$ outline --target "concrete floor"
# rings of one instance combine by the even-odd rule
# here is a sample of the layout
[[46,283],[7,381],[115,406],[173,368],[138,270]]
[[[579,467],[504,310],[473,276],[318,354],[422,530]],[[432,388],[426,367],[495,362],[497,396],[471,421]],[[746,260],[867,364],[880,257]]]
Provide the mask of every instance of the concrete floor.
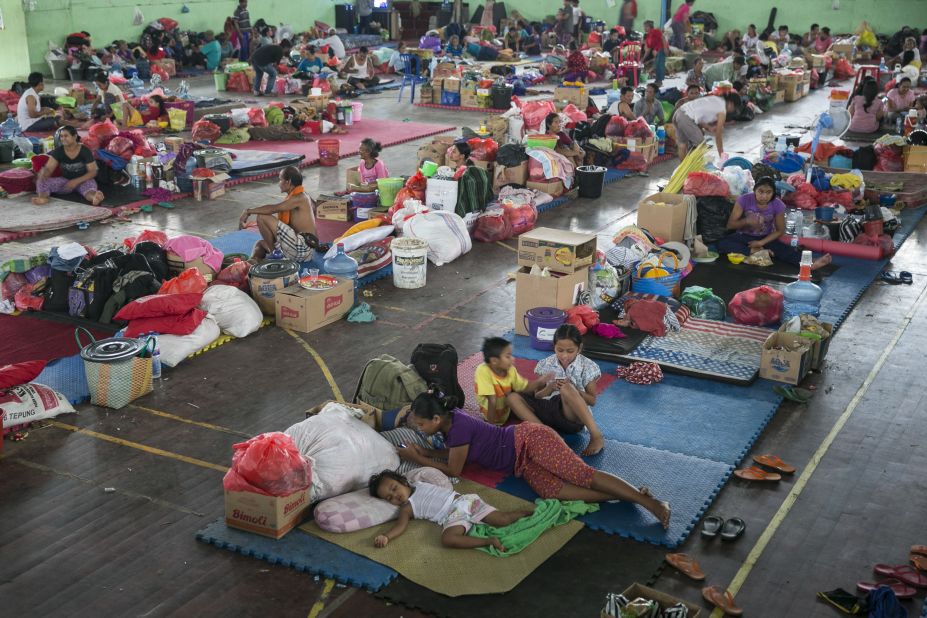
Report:
[[[0,596],[9,615],[258,616],[419,616],[417,612],[384,603],[354,588],[326,588],[312,577],[195,542],[194,532],[222,514],[221,468],[229,464],[232,444],[262,431],[281,430],[300,419],[306,409],[340,392],[350,398],[365,360],[382,352],[405,358],[420,341],[453,343],[462,358],[477,351],[483,338],[512,328],[514,254],[512,243],[476,244],[471,253],[444,267],[429,267],[427,288],[403,292],[385,280],[370,286],[377,323],[357,326],[343,321],[297,339],[274,326],[193,359],[166,373],[152,394],[117,412],[83,405],[78,413],[31,432],[25,442],[6,442],[0,476]],[[736,583],[738,603],[752,616],[831,616],[834,611],[815,600],[815,592],[871,580],[873,563],[905,564],[909,545],[926,542],[927,482],[922,472],[927,464],[927,399],[919,387],[921,351],[926,344],[927,223],[922,223],[893,261],[892,269],[913,272],[914,286],[872,286],[833,341],[825,370],[811,379],[818,387],[816,399],[804,406],[785,403],[756,444],[752,453],[776,453],[799,468],[799,474],[769,488],[733,480],[724,488],[708,512],[746,519],[747,533],[736,543],[705,542],[695,533],[681,549],[698,557],[712,584]],[[19,240],[44,249],[67,239],[97,245],[114,242],[148,228],[213,236],[235,229],[241,209],[278,199],[274,182],[243,184],[215,202],[181,201],[175,210],[136,215],[130,222]],[[675,162],[652,168],[649,177],[630,177],[607,187],[600,200],[579,200],[540,216],[540,225],[597,233],[603,240],[633,221],[637,202],[671,174]],[[827,104],[818,92],[797,103],[781,106],[750,124],[728,127],[725,142],[730,151],[756,154],[762,130],[809,123]],[[601,551],[598,564],[577,566],[576,579],[589,580],[623,574],[606,582],[615,592],[654,573],[635,571],[634,552],[621,551],[630,542],[596,533]],[[536,587],[535,608],[514,604],[507,595],[485,598],[485,608],[498,615],[596,615],[543,609],[559,598],[558,606],[580,605],[580,587],[565,581],[562,591],[543,587],[529,576],[518,589]],[[396,92],[365,99],[366,117],[447,122],[449,113],[396,103]],[[349,158],[336,167],[304,170],[309,193],[340,190]],[[658,588],[700,604],[699,585],[666,568],[655,583]],[[394,174],[412,174],[420,141],[385,149],[383,156]],[[453,113],[457,124],[476,126],[479,113]],[[321,356],[335,380],[329,385],[309,349]],[[813,476],[799,479],[800,472],[815,464]]]

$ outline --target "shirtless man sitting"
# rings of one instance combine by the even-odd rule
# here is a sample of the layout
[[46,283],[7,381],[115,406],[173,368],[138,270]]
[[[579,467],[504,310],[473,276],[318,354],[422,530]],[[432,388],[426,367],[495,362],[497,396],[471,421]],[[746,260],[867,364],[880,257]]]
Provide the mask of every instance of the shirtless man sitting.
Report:
[[243,229],[251,215],[257,215],[257,225],[263,239],[255,244],[250,261],[255,263],[265,258],[267,254],[278,248],[287,259],[299,262],[306,262],[313,258],[313,251],[303,234],[316,234],[316,229],[312,201],[304,192],[302,173],[295,167],[290,165],[279,173],[279,187],[281,192],[288,195],[282,203],[246,209],[241,215],[239,228]]

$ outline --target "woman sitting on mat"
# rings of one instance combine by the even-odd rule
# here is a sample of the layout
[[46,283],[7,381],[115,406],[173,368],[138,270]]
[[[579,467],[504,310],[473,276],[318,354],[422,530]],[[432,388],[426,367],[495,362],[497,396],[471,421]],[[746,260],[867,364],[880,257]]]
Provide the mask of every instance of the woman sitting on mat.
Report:
[[443,450],[424,449],[415,445],[396,448],[402,459],[433,467],[450,476],[460,476],[466,463],[475,463],[487,468],[523,478],[540,497],[593,502],[622,500],[638,504],[653,514],[666,529],[669,525],[671,512],[669,503],[655,499],[646,488],[637,489],[618,477],[592,468],[567,446],[553,428],[538,423],[524,422],[516,425],[496,426],[456,409],[456,400],[452,397],[440,397],[432,390],[418,396],[413,403],[407,423],[428,436],[442,431],[448,448]]
[[398,520],[389,531],[374,538],[374,545],[379,548],[386,547],[390,541],[402,535],[412,518],[427,520],[442,526],[442,545],[449,548],[468,549],[491,546],[504,553],[506,549],[496,537],[485,538],[473,537],[466,535],[475,523],[483,523],[497,528],[507,526],[524,517],[530,516],[534,511],[534,507],[516,511],[499,511],[487,504],[476,494],[462,495],[434,484],[423,482],[410,483],[405,476],[390,470],[385,470],[372,476],[369,482],[369,493],[400,508]]
[[848,108],[851,118],[849,126],[849,131],[857,133],[874,133],[878,131],[885,112],[883,103],[879,95],[879,86],[875,79],[866,78],[860,87],[859,91],[853,98]]
[[372,58],[368,53],[368,48],[364,46],[360,46],[356,54],[351,55],[346,61],[342,69],[342,74],[348,76],[347,79],[349,85],[357,89],[365,89],[375,86],[379,83],[379,79],[375,73],[375,69]]
[[590,406],[595,404],[597,396],[596,384],[602,372],[596,363],[581,354],[582,346],[582,337],[578,329],[571,324],[562,324],[553,335],[554,354],[538,362],[535,368],[535,375],[544,376],[552,373],[556,377],[544,387],[532,394],[511,393],[507,398],[512,411],[522,420],[543,423],[562,433],[572,434],[581,432],[585,427],[590,432],[590,440],[582,454],[587,457],[598,454],[604,446],[604,438],[594,419]]
[[563,82],[586,82],[588,78],[589,68],[589,64],[587,59],[578,48],[575,42],[571,42],[569,47],[570,52],[567,58],[566,68],[563,77]]
[[385,178],[389,177],[389,171],[385,164],[379,157],[382,148],[381,144],[370,138],[365,138],[361,143],[358,150],[361,160],[358,170],[360,177],[361,183],[355,190],[359,192],[374,192],[377,188],[377,180],[380,178]]
[[[777,259],[796,266],[800,264],[801,250],[777,241],[785,232],[785,215],[786,206],[775,194],[775,180],[765,175],[756,181],[753,193],[742,195],[736,202],[727,223],[727,228],[735,232],[718,241],[718,251],[723,254],[734,253],[749,255],[761,250],[767,250]],[[813,262],[811,270],[818,269],[830,263],[832,259],[831,254],[825,254]]]
[[[48,161],[39,172],[36,181],[38,195],[31,200],[34,205],[43,205],[48,203],[50,194],[67,194],[77,191],[94,206],[99,205],[104,199],[103,193],[99,191],[95,180],[98,169],[93,154],[90,149],[82,145],[77,130],[71,126],[62,126],[56,133],[61,145],[50,152]],[[55,170],[60,167],[61,176],[51,177]]]
[[566,132],[562,130],[562,121],[559,114],[555,112],[549,114],[545,120],[547,134],[552,135],[556,135],[558,139],[555,151],[568,159],[573,163],[574,167],[584,165],[585,153],[581,147]]

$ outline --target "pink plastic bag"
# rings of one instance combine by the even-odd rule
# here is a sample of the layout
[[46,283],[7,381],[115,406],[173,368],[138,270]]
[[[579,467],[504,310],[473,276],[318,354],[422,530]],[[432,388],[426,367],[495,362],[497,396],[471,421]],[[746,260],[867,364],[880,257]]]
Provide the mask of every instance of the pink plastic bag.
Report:
[[784,298],[782,293],[768,286],[764,285],[737,293],[728,305],[729,313],[737,323],[746,325],[761,326],[776,324],[780,322],[782,314]]
[[471,149],[471,159],[481,161],[495,161],[499,146],[497,142],[491,138],[473,138],[467,142]]
[[639,117],[635,121],[629,122],[624,132],[624,137],[637,138],[642,139],[652,137],[654,136],[648,124],[643,118]]
[[501,205],[503,212],[511,227],[514,235],[518,235],[532,230],[536,222],[538,213],[533,204],[529,203],[516,204],[503,201]]
[[683,192],[685,194],[699,196],[712,196],[725,197],[730,195],[730,189],[728,184],[723,178],[707,172],[690,172],[685,181]]
[[218,125],[206,120],[200,120],[194,123],[192,130],[192,140],[195,142],[204,142],[213,143],[221,137],[221,129]]
[[599,324],[599,316],[597,312],[588,305],[582,304],[573,307],[566,311],[567,317],[566,322],[575,326],[579,331],[583,335],[587,333],[589,329],[594,327]]
[[503,241],[510,238],[514,235],[511,223],[504,210],[498,209],[491,209],[481,214],[477,220],[476,227],[473,233],[473,237],[480,242],[490,242]]
[[165,282],[157,293],[160,294],[187,293],[197,293],[201,294],[207,289],[207,283],[201,273],[195,268],[191,267],[172,279]]
[[229,285],[240,289],[246,292],[250,291],[249,273],[251,264],[236,258],[234,262],[220,271],[211,285]]
[[234,452],[232,466],[223,479],[224,489],[231,491],[245,491],[274,496],[286,496],[310,486],[312,477],[310,463],[302,456],[291,437],[281,432],[271,432],[259,435],[244,442],[233,445]]
[[587,121],[588,117],[586,113],[580,110],[573,104],[568,104],[564,109],[562,113],[568,117],[572,123]]
[[267,127],[268,125],[263,109],[259,108],[250,108],[248,111],[248,119],[250,124],[254,127]]
[[624,118],[616,115],[611,118],[605,128],[605,135],[608,137],[623,137],[628,125],[628,121]]
[[121,136],[117,136],[110,141],[106,149],[109,152],[124,159],[129,160],[134,156],[135,151],[135,147],[133,143],[129,138]]
[[524,121],[524,130],[537,131],[548,114],[556,111],[553,101],[541,101],[533,100],[524,103],[522,107],[522,114]]

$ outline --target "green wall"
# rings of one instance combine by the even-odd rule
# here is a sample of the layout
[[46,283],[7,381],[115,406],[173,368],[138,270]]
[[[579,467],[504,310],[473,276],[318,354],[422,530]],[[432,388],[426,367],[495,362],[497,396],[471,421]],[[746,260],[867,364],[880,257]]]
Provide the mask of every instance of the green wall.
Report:
[[[762,29],[766,26],[772,5],[778,8],[776,25],[787,24],[792,32],[805,33],[812,22],[829,26],[833,32],[853,32],[863,20],[869,21],[878,32],[892,33],[904,25],[927,29],[927,0],[839,0],[840,10],[832,10],[832,0],[697,0],[692,9],[714,13],[721,31],[736,29],[743,31],[750,22]],[[554,0],[505,0],[507,10],[516,9],[529,19],[538,19],[555,12],[563,4]],[[605,0],[581,0],[580,5],[585,13],[610,23],[617,23],[621,0],[615,0],[615,8],[609,8]],[[659,20],[660,0],[637,0],[639,9],[636,27],[642,29],[643,19]],[[679,6],[681,0],[672,0],[673,9]]]
[[[200,31],[211,29],[218,32],[237,6],[237,0],[190,0],[184,1],[164,0],[152,0],[146,3],[141,0],[37,0],[37,10],[26,13],[26,28],[28,35],[29,65],[35,70],[49,71],[44,58],[50,40],[60,45],[68,33],[82,30],[91,33],[95,45],[107,44],[116,39],[137,40],[144,26],[132,25],[135,6],[140,6],[144,17],[144,24],[164,16],[177,20],[182,29]],[[252,23],[261,17],[271,24],[288,24],[297,29],[306,28],[318,19],[333,24],[335,0],[248,0]],[[20,0],[0,0],[6,18],[6,4],[20,4]],[[185,4],[189,9],[189,13],[180,13]]]
[[29,71],[26,41],[26,24],[22,8],[21,0],[0,0],[0,10],[3,16],[4,29],[0,31],[0,78],[4,83],[0,85],[8,89],[9,82],[26,75]]

